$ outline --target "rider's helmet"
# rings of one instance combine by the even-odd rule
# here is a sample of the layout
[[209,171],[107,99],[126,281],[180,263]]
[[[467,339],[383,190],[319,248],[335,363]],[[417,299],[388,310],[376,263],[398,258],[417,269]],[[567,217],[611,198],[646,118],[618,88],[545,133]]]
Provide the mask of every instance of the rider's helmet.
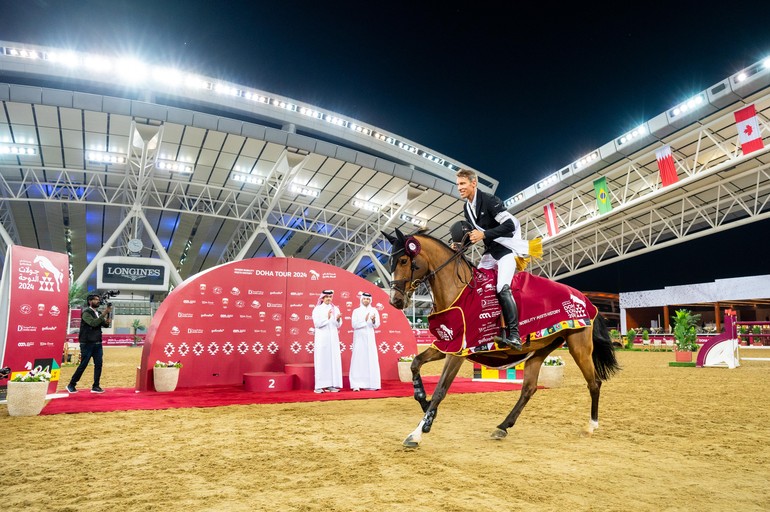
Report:
[[461,220],[454,223],[450,228],[450,232],[452,239],[452,241],[465,247],[471,244],[470,238],[466,235],[472,231],[473,229],[472,225],[468,222],[464,220]]

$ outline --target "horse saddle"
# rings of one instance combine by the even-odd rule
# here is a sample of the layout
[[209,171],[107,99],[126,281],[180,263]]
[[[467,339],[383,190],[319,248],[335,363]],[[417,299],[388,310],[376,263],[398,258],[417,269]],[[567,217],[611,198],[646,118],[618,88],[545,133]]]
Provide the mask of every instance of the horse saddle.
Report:
[[[486,352],[506,349],[497,346],[493,338],[499,335],[501,310],[496,293],[497,270],[483,269],[474,269],[474,277],[448,309],[428,315],[429,329],[436,339],[433,345],[442,352],[462,356],[467,356],[476,352]],[[519,312],[519,332],[523,340],[528,336],[532,341],[547,337],[564,329],[574,329],[590,326],[597,313],[595,306],[579,291],[566,285],[524,272],[517,272],[512,280],[511,290]]]

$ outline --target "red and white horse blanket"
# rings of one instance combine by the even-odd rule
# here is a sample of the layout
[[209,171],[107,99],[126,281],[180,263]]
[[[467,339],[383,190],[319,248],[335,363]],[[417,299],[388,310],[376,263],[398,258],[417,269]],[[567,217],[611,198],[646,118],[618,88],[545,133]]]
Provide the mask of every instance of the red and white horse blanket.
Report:
[[[449,308],[429,315],[429,330],[437,338],[433,345],[442,352],[462,356],[478,352],[484,352],[504,349],[494,344],[493,337],[499,336],[501,309],[496,294],[496,270],[474,269],[474,278]],[[522,339],[537,340],[561,331],[590,326],[597,313],[596,307],[579,291],[569,286],[524,272],[517,272],[512,280],[511,290],[519,311],[519,331]]]

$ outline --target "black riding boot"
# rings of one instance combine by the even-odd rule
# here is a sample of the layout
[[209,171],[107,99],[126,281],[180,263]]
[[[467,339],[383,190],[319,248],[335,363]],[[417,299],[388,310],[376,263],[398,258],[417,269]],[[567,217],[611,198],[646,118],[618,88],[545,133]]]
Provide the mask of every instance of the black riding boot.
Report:
[[519,334],[518,325],[518,313],[516,304],[512,296],[509,285],[506,284],[497,295],[501,306],[503,316],[506,326],[502,331],[501,341],[500,344],[509,348],[516,350],[521,350],[522,346]]

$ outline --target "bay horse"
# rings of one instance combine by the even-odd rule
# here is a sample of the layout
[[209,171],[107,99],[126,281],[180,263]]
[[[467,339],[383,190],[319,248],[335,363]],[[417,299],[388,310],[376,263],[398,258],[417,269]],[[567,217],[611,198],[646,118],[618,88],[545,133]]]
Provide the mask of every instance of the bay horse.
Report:
[[[547,356],[565,343],[587,383],[591,399],[590,419],[584,434],[589,435],[598,427],[598,408],[601,384],[619,369],[607,327],[603,318],[598,313],[590,325],[566,331],[558,331],[546,337],[531,341],[519,351],[509,349],[485,354],[503,358],[510,357],[521,358],[527,356],[520,397],[511,411],[491,434],[491,439],[502,440],[507,436],[507,429],[513,427],[522,410],[535,393],[541,365]],[[389,303],[401,311],[408,306],[412,295],[421,283],[427,282],[431,289],[434,311],[447,310],[473,276],[473,267],[460,250],[456,251],[440,240],[425,234],[417,233],[406,236],[396,228],[395,236],[383,233],[392,246],[390,259],[392,279]],[[424,414],[416,429],[402,442],[405,447],[416,448],[422,440],[422,434],[430,431],[439,406],[465,359],[475,360],[477,354],[458,355],[442,353],[433,345],[415,357],[411,365],[414,398],[419,402]],[[440,378],[430,400],[426,399],[426,393],[419,370],[426,363],[446,358]],[[490,365],[487,357],[485,364]]]

